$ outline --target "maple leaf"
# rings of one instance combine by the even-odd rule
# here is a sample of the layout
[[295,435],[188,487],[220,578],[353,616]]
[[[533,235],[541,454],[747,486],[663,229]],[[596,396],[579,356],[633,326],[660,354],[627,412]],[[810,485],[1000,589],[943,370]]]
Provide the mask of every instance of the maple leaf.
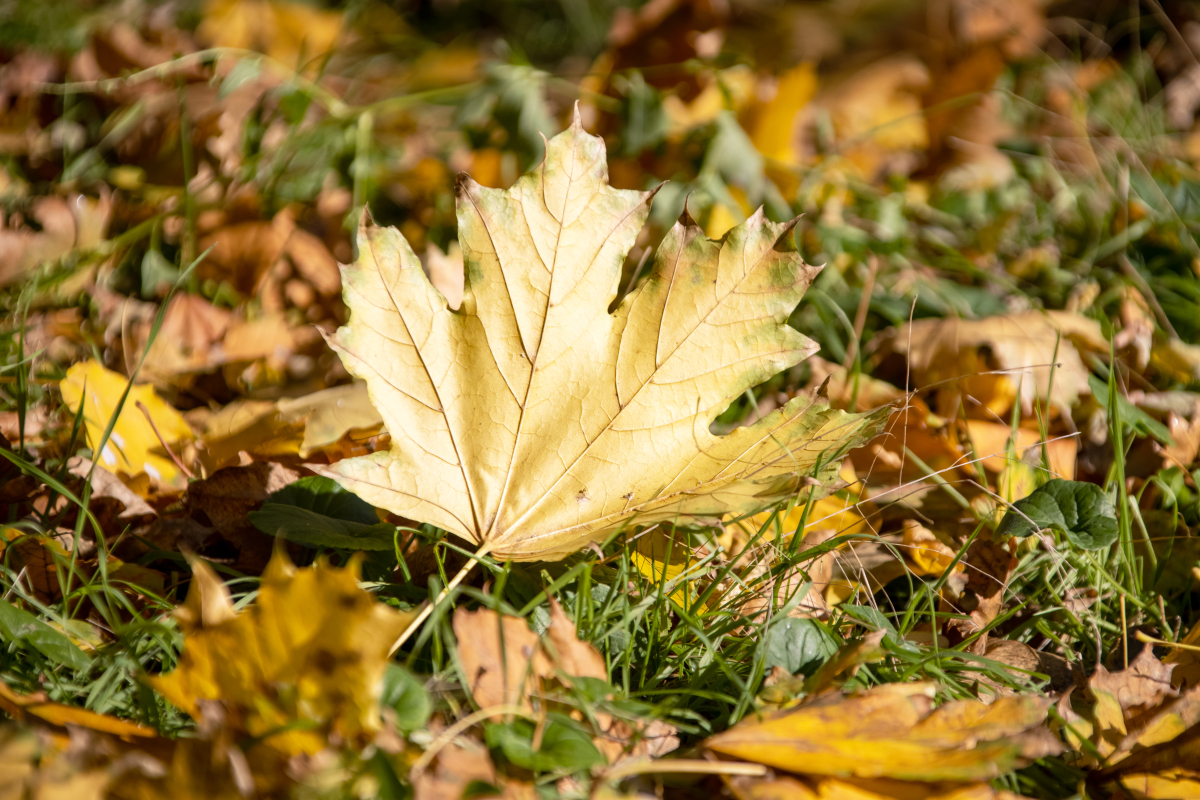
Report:
[[794,492],[809,471],[822,481],[834,477],[842,453],[877,430],[880,415],[850,415],[812,397],[799,397],[752,425],[718,437],[708,427],[736,396],[816,352],[818,346],[785,323],[818,269],[804,264],[791,241],[792,223],[771,223],[760,211],[715,242],[694,226],[678,224],[665,236],[648,279],[611,311],[623,262],[648,214],[653,193],[610,188],[603,141],[584,132],[577,113],[571,128],[548,142],[545,161],[508,190],[488,189],[463,176],[457,185],[459,234],[466,270],[463,305],[455,312],[431,285],[411,247],[396,230],[374,227],[364,216],[357,262],[343,268],[344,296],[352,317],[330,340],[350,372],[364,380],[392,438],[390,451],[340,461],[323,471],[375,506],[449,530],[506,560],[559,559],[629,524],[714,522],[725,513],[750,513]]
[[185,642],[176,671],[148,679],[155,690],[199,721],[204,701],[222,701],[231,727],[263,740],[284,754],[315,753],[326,746],[331,732],[349,741],[363,741],[380,728],[378,700],[390,642],[408,623],[410,616],[387,607],[358,586],[358,560],[339,570],[321,562],[311,568],[295,569],[283,549],[278,549],[263,575],[257,602],[238,615],[224,585],[208,565],[193,559],[193,585],[177,616],[185,632]]

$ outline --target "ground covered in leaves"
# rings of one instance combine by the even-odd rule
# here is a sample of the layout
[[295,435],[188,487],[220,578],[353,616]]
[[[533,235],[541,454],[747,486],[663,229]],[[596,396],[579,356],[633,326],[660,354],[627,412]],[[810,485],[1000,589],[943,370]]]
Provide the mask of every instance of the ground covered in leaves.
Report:
[[1192,5],[973,0],[859,4],[698,0],[313,4],[280,0],[94,3],[18,0],[0,6],[0,497],[0,798],[393,798],[676,797],[846,800],[1200,798],[1200,15]]

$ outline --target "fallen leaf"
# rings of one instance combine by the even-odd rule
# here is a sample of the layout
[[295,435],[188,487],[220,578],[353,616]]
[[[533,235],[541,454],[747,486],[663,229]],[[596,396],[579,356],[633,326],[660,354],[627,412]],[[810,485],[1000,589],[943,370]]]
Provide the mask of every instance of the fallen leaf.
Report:
[[210,0],[205,5],[203,21],[197,31],[199,37],[217,47],[259,50],[287,67],[302,71],[314,69],[320,57],[332,49],[342,30],[342,13],[287,0]]
[[[840,154],[869,181],[886,174],[906,174],[912,171],[929,141],[927,128],[922,112],[921,94],[930,82],[929,71],[922,62],[911,56],[902,55],[881,60],[855,71],[839,80],[831,80],[812,102],[814,121],[824,112],[832,124]],[[817,152],[815,131],[808,133],[804,151],[806,155]]]
[[460,737],[458,741],[449,744],[439,752],[431,768],[414,777],[413,786],[415,800],[461,800],[467,787],[477,782],[494,786],[497,774],[486,747],[480,742],[471,738]]
[[1100,666],[1087,683],[1087,693],[1069,692],[1058,702],[1057,711],[1062,722],[1055,724],[1069,744],[1080,751],[1076,756],[1076,764],[1091,770],[1088,781],[1098,787],[1121,788],[1144,800],[1182,800],[1194,796],[1187,793],[1191,786],[1200,782],[1200,737],[1200,688],[1192,687],[1180,694],[1169,683],[1174,665],[1161,663],[1147,644],[1125,671],[1111,673]]
[[[172,460],[164,453],[160,439],[171,447],[192,438],[192,431],[180,414],[168,404],[149,385],[134,385],[130,389],[107,442],[98,455],[98,461],[111,470],[129,477],[145,474],[160,484],[182,488],[183,475]],[[82,410],[87,442],[93,450],[97,448],[129,382],[127,378],[107,369],[94,359],[71,366],[59,386],[65,405],[73,411]],[[146,409],[149,417],[138,408],[139,404]]]
[[[966,614],[965,618],[951,618],[946,624],[946,633],[953,647],[987,629],[1003,607],[1004,593],[1017,562],[1005,545],[993,539],[991,533],[985,530],[971,544],[962,561],[967,579],[962,592],[957,594],[948,592],[953,611],[959,614]],[[981,654],[986,651],[988,633],[981,633],[969,647],[970,652]]]
[[812,353],[817,346],[783,323],[815,273],[794,254],[788,224],[769,223],[760,212],[718,242],[677,224],[662,243],[650,277],[609,315],[624,258],[647,214],[651,193],[608,188],[603,143],[583,132],[578,113],[571,128],[550,141],[545,162],[508,191],[486,189],[465,178],[459,185],[460,241],[468,268],[463,308],[453,313],[422,273],[418,259],[396,231],[362,224],[358,261],[343,272],[351,321],[330,340],[350,372],[364,379],[392,437],[390,452],[343,460],[324,471],[364,499],[395,514],[436,524],[509,560],[558,559],[631,523],[712,520],[727,512],[750,513],[791,492],[818,461],[837,467],[837,452],[873,432],[878,419],[834,411],[822,402],[799,398],[755,424],[715,437],[707,428],[739,393]]
[[555,667],[567,676],[594,678],[603,681],[608,681],[608,671],[605,659],[593,645],[579,640],[575,624],[565,613],[560,603],[551,596],[550,601],[550,624],[546,632],[543,646]]
[[1153,345],[1150,356],[1150,363],[1155,370],[1171,379],[1187,383],[1200,381],[1200,345],[1186,343],[1174,337]]
[[1050,477],[1074,480],[1078,446],[1078,437],[1053,438],[1043,441],[1038,431],[1018,427],[1015,433],[1010,425],[968,418],[964,422],[967,436],[977,457],[984,468],[999,473],[1010,465],[1011,461],[1008,451],[1010,440],[1017,460],[1041,463],[1043,448],[1049,463]]
[[1172,685],[1178,688],[1193,688],[1200,684],[1200,650],[1191,648],[1200,648],[1200,623],[1197,623],[1183,638],[1178,640],[1180,644],[1188,645],[1188,647],[1175,648],[1163,659],[1163,663],[1173,666],[1172,677]]
[[297,569],[279,548],[263,575],[256,603],[235,614],[219,580],[205,562],[192,559],[194,579],[187,603],[190,624],[176,670],[148,679],[153,688],[199,722],[205,701],[217,701],[224,707],[230,729],[262,740],[283,754],[315,753],[326,747],[331,734],[364,745],[381,726],[378,702],[390,644],[408,624],[412,615],[394,611],[359,587],[359,560],[339,570],[321,561],[312,567]]
[[[950,318],[921,320],[892,329],[880,338],[878,346],[907,356],[915,384],[925,386],[939,385],[939,413],[954,417],[961,395],[969,415],[1003,415],[1010,410],[1018,389],[1023,413],[1030,416],[1035,398],[1048,399],[1053,407],[1066,416],[1081,394],[1088,394],[1088,370],[1084,365],[1075,343],[1105,353],[1108,347],[1097,322],[1068,312],[1030,312],[975,320]],[[1006,371],[1001,375],[980,374],[996,370]]]
[[135,738],[157,737],[157,732],[153,729],[136,723],[76,707],[49,701],[45,693],[39,692],[29,695],[19,695],[0,680],[0,707],[13,718],[21,722],[33,717],[58,729],[60,735],[66,735],[68,725],[117,736],[128,741]]
[[29,214],[38,227],[17,226],[0,214],[0,286],[6,286],[18,280],[40,264],[57,259],[77,248],[93,247],[104,240],[112,209],[111,195],[106,190],[97,201],[79,194],[66,198],[52,196],[35,198],[32,202]]
[[774,96],[759,109],[756,115],[751,137],[755,147],[766,158],[790,165],[797,165],[801,162],[797,143],[799,132],[796,125],[799,113],[815,96],[818,84],[815,65],[810,62],[803,62],[781,73],[774,86]]
[[530,709],[529,695],[537,690],[541,679],[552,674],[552,667],[540,647],[538,637],[522,619],[483,609],[473,612],[458,608],[454,613],[453,624],[456,637],[460,643],[459,656],[467,681],[467,688],[481,708],[503,705],[521,705]]
[[320,391],[296,399],[281,399],[277,404],[281,420],[289,424],[302,422],[304,426],[304,437],[298,452],[302,458],[308,458],[311,453],[332,447],[346,436],[363,440],[380,432],[384,420],[370,402],[366,383],[357,382]]
[[[939,577],[944,574],[954,560],[957,552],[941,542],[929,529],[912,520],[906,520],[902,538],[903,553],[914,575],[923,577],[928,576]],[[955,571],[962,572],[965,568],[962,564],[958,564]]]
[[1001,698],[989,705],[976,701],[950,701],[934,710],[931,695],[919,684],[892,684],[857,695],[823,697],[814,702],[777,713],[762,720],[747,719],[727,731],[707,739],[704,746],[718,753],[788,771],[833,777],[886,778],[921,781],[984,781],[1062,750],[1060,743],[1042,724],[1051,701],[1031,696]]
[[299,474],[276,463],[266,462],[255,462],[244,466],[232,466],[221,469],[204,479],[189,482],[183,501],[183,506],[189,517],[214,530],[227,542],[237,549],[238,554],[232,565],[238,570],[260,572],[272,558],[271,540],[258,534],[249,517],[250,512],[259,509],[271,494],[298,480]]
[[[182,292],[176,294],[169,303],[157,336],[150,345],[143,368],[155,381],[164,381],[180,375],[205,369],[212,364],[211,351],[222,340],[233,321],[230,311],[216,307],[201,296]],[[143,323],[140,339],[144,344],[148,339],[152,323],[148,320]]]
[[729,785],[738,800],[1024,800],[1021,796],[991,787],[986,783],[959,784],[953,783],[921,783],[883,779],[849,779],[810,777],[802,779],[790,776],[777,776],[769,779],[737,778],[728,781]]

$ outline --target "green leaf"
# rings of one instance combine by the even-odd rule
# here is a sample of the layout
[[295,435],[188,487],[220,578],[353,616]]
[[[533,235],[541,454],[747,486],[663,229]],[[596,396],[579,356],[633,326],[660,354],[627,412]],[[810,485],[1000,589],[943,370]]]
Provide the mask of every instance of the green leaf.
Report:
[[301,507],[268,502],[260,509],[249,514],[250,521],[262,532],[270,536],[281,535],[287,540],[309,547],[372,551],[392,550],[394,546],[394,526],[384,523],[370,525],[329,517]]
[[766,667],[778,666],[794,674],[825,660],[836,652],[838,645],[831,635],[815,620],[786,617],[778,618],[767,633]]
[[392,708],[396,714],[396,726],[402,733],[408,733],[421,728],[426,724],[432,709],[431,701],[420,680],[405,669],[394,664],[389,664],[385,675],[380,701],[381,705]]
[[370,526],[378,524],[380,520],[373,507],[329,478],[314,476],[301,479],[272,494],[267,500],[267,504],[279,504],[293,506],[311,511],[323,516]]
[[534,751],[532,744],[534,724],[524,719],[507,724],[494,724],[487,727],[485,737],[489,747],[500,750],[511,763],[519,767],[539,772],[562,772],[573,773],[606,763],[605,759],[592,742],[590,736],[581,730],[568,718],[560,714],[554,713],[548,715],[540,749]]
[[18,641],[33,647],[50,660],[77,670],[87,667],[91,662],[91,658],[64,635],[30,613],[17,607],[0,597],[0,633],[5,641]]
[[1095,484],[1058,479],[1050,481],[1025,498],[1016,502],[1006,514],[999,527],[998,534],[1024,537],[1044,529],[1051,529],[1060,532],[1075,546],[1084,550],[1097,550],[1110,546],[1118,537],[1118,525],[1114,509],[1106,494]]

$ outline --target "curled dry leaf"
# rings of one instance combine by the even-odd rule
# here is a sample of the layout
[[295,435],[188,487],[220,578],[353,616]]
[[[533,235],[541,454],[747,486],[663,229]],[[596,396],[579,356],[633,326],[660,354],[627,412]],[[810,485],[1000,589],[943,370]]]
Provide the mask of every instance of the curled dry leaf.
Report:
[[175,671],[148,679],[155,690],[200,722],[207,702],[216,700],[223,706],[230,729],[243,735],[262,737],[265,744],[284,754],[315,753],[326,747],[331,734],[363,745],[380,727],[379,694],[390,644],[411,618],[380,603],[358,585],[359,561],[339,570],[323,562],[298,570],[280,548],[264,573],[256,603],[236,614],[220,579],[204,562],[193,559],[193,584],[179,618],[186,640]]
[[935,709],[929,684],[890,684],[856,695],[831,695],[759,720],[747,719],[727,731],[709,738],[704,746],[717,753],[764,764],[783,771],[843,778],[888,778],[916,781],[983,781],[1062,750],[1060,743],[1043,724],[1051,701],[1033,696],[1002,698],[989,705],[976,701],[951,701]]
[[283,398],[275,402],[248,400],[231,403],[204,420],[199,453],[200,460],[210,472],[240,461],[240,453],[245,452],[254,458],[285,458],[291,456],[307,459],[318,453],[324,453],[332,461],[343,456],[368,452],[371,437],[381,434],[383,420],[369,400],[365,383],[358,382],[323,390],[297,398]]
[[[502,705],[518,705],[531,710],[535,707],[530,699],[544,695],[547,681],[570,685],[571,677],[608,681],[608,670],[604,657],[590,644],[578,639],[576,627],[553,597],[550,603],[550,624],[541,640],[522,619],[483,609],[474,612],[459,609],[454,613],[453,626],[459,644],[458,653],[467,681],[467,687],[481,709]],[[593,741],[611,763],[628,757],[660,756],[677,748],[679,743],[675,727],[660,719],[628,721],[598,710],[594,715],[599,730]]]
[[844,450],[874,432],[878,418],[835,411],[824,402],[800,397],[756,423],[721,437],[709,432],[710,423],[742,392],[815,352],[816,345],[784,323],[817,271],[803,263],[791,242],[791,225],[768,222],[760,211],[715,243],[694,227],[674,226],[660,247],[649,278],[609,313],[625,257],[648,214],[652,194],[609,187],[603,142],[585,133],[578,115],[570,129],[549,142],[544,163],[507,190],[487,189],[464,177],[458,184],[459,238],[467,265],[463,306],[455,313],[428,281],[414,252],[397,231],[362,224],[358,261],[342,271],[351,320],[330,341],[351,373],[364,379],[392,437],[391,451],[340,461],[325,472],[372,504],[402,516],[438,525],[509,560],[559,559],[632,523],[715,521],[725,512],[751,513],[794,491],[802,476],[818,468],[819,480],[833,477]]
[[[951,417],[957,408],[960,391],[970,414],[981,405],[993,414],[1004,415],[1019,395],[1024,414],[1031,414],[1034,398],[1045,398],[1061,413],[1067,414],[1080,395],[1088,393],[1088,374],[1075,344],[1101,351],[1108,351],[1098,323],[1075,313],[1053,312],[1031,312],[973,320],[951,318],[921,320],[887,331],[878,342],[887,350],[907,355],[915,385],[929,387],[943,381],[949,382],[939,389],[939,412]],[[1051,382],[1051,365],[1058,363]],[[983,374],[1000,369],[1006,374]]]
[[1174,665],[1161,663],[1147,645],[1127,669],[1112,674],[1100,666],[1087,684],[1087,692],[1069,692],[1058,703],[1057,710],[1062,722],[1057,724],[1067,742],[1078,751],[1074,759],[1076,765],[1092,769],[1088,781],[1098,788],[1122,787],[1125,793],[1144,800],[1185,800],[1196,796],[1200,781],[1200,688],[1193,687],[1179,693],[1169,685]]

